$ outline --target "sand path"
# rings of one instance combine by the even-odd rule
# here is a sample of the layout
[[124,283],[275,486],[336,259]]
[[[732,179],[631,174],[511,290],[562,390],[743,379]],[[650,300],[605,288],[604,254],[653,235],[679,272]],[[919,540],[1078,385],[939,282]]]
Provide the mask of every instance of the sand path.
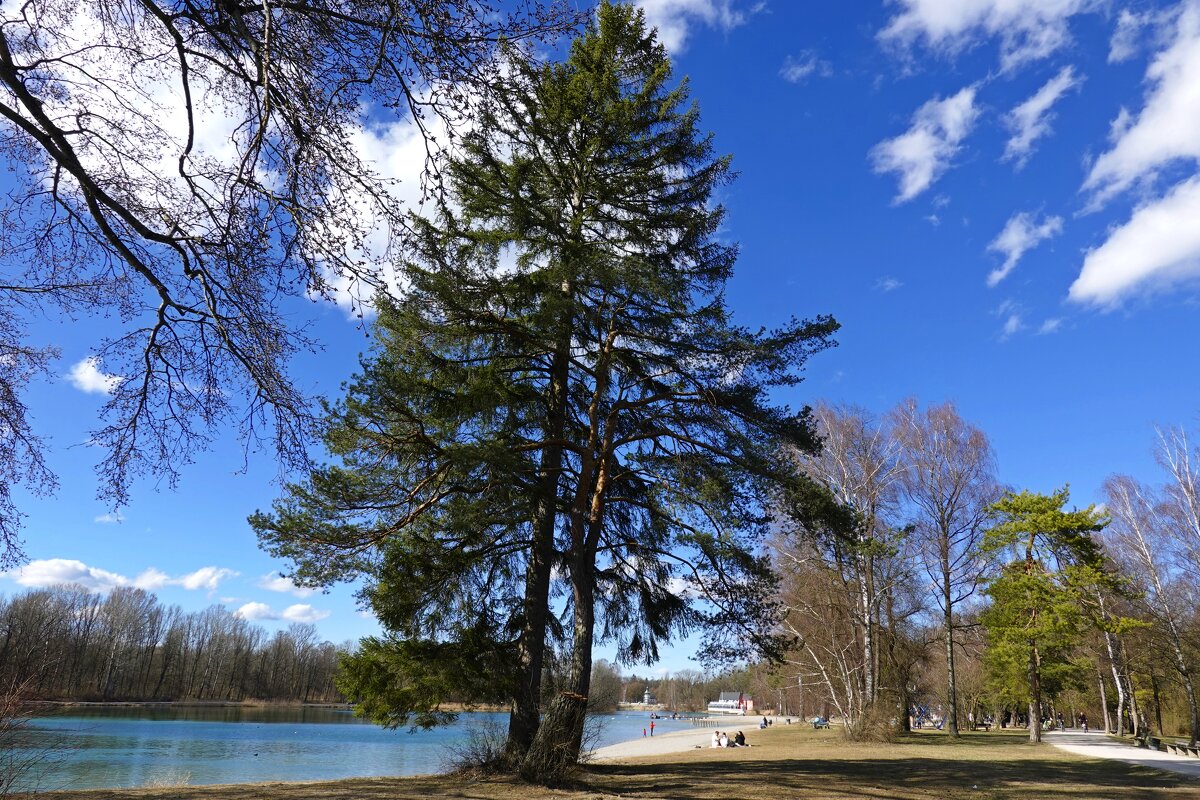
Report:
[[[678,731],[642,738],[598,748],[593,752],[593,760],[604,761],[683,752],[698,748],[710,748],[713,728],[700,728],[695,730]],[[745,732],[745,728],[731,727],[727,732],[732,735],[739,729]],[[752,734],[747,734],[747,739],[753,739]]]
[[1107,736],[1100,732],[1083,733],[1079,732],[1056,731],[1043,733],[1044,741],[1068,752],[1089,757],[1118,760],[1127,763],[1159,769],[1194,777],[1200,779],[1200,760],[1184,756],[1135,747]]

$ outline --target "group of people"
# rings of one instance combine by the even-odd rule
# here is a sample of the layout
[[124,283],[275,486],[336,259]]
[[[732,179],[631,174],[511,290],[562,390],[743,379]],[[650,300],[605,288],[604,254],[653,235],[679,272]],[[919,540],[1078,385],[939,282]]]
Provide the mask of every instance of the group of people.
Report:
[[749,747],[742,732],[739,730],[731,741],[727,734],[719,731],[713,731],[711,748],[744,747]]

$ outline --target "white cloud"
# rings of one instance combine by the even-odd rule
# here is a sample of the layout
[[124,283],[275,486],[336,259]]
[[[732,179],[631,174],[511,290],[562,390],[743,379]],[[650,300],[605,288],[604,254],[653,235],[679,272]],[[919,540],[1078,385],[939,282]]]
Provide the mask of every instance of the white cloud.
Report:
[[872,288],[886,293],[894,291],[902,287],[904,284],[896,278],[889,276],[879,278],[874,284]]
[[972,85],[945,99],[938,97],[926,102],[914,115],[912,127],[900,136],[880,142],[870,151],[875,173],[895,172],[900,176],[899,193],[896,198],[897,203],[906,202],[924,191],[948,169],[951,160],[960,150],[960,144],[971,131],[979,113],[975,103],[976,86]]
[[1024,324],[1022,316],[1019,312],[1012,312],[1006,318],[1002,328],[1001,339],[1004,340],[1009,338],[1024,328]]
[[74,387],[86,393],[111,394],[120,383],[120,377],[105,374],[99,370],[99,360],[93,356],[89,356],[73,365],[66,377]]
[[206,566],[191,573],[172,580],[171,584],[181,585],[185,589],[193,590],[202,589],[213,591],[217,589],[220,583],[228,578],[238,575],[239,573],[231,569]]
[[1031,212],[1021,212],[1010,218],[1001,232],[988,246],[987,250],[1005,255],[1005,262],[988,275],[987,282],[988,287],[994,287],[1010,274],[1024,254],[1035,247],[1041,242],[1060,233],[1062,229],[1062,218],[1057,216],[1045,217],[1039,222]]
[[302,598],[315,594],[318,590],[310,588],[297,586],[291,579],[277,573],[269,573],[259,578],[257,585],[261,588],[280,593],[289,593]]
[[108,512],[94,517],[94,522],[101,524],[118,524],[124,521],[124,517],[119,511]]
[[1076,302],[1099,305],[1114,305],[1133,291],[1162,289],[1200,277],[1200,175],[1178,184],[1165,196],[1138,208],[1127,223],[1111,232],[1104,243],[1086,254],[1080,274],[1069,289],[1069,299]]
[[170,576],[166,573],[153,567],[145,570],[133,580],[133,585],[148,591],[153,591],[168,585],[171,581]]
[[1070,41],[1069,21],[1073,16],[1103,7],[1105,0],[896,0],[901,9],[878,36],[882,41],[906,48],[921,42],[933,49],[955,54],[989,38],[998,37],[1001,43],[1001,63],[1005,70],[1051,55]]
[[1153,59],[1147,70],[1146,81],[1149,87],[1143,108],[1135,118],[1123,111],[1112,126],[1112,147],[1096,159],[1084,183],[1083,190],[1093,192],[1093,204],[1098,205],[1137,182],[1154,178],[1162,167],[1180,160],[1200,161],[1200,136],[1195,135],[1200,126],[1200,2],[1187,2],[1177,16],[1173,41]]
[[81,585],[93,592],[105,593],[119,586],[131,586],[151,591],[167,586],[180,586],[190,590],[203,589],[214,590],[224,580],[239,573],[225,568],[205,567],[189,574],[174,578],[153,567],[147,569],[132,579],[120,574],[89,566],[78,560],[56,558],[36,560],[17,569],[1,574],[23,586],[42,587],[73,583]]
[[235,615],[251,621],[268,620],[275,620],[280,618],[267,604],[258,602],[248,602],[235,611]]
[[307,623],[316,622],[329,617],[331,612],[323,610],[318,610],[307,604],[295,604],[288,607],[281,612],[277,612],[267,604],[259,602],[247,602],[233,613],[238,616],[251,621],[285,620],[292,622]]
[[117,587],[130,584],[128,579],[116,573],[88,566],[82,562],[77,560],[55,558],[36,560],[3,574],[20,585],[28,587],[45,587],[66,584],[77,584],[93,592],[103,593],[108,592]]
[[832,67],[829,62],[822,60],[814,51],[803,51],[797,56],[788,56],[779,74],[787,81],[794,83],[800,83],[813,76],[828,77],[832,74]]
[[1130,59],[1137,54],[1140,45],[1139,41],[1143,30],[1151,21],[1153,15],[1147,14],[1136,14],[1124,8],[1118,15],[1116,26],[1110,41],[1110,48],[1108,58],[1109,63],[1120,63]]
[[1040,335],[1046,335],[1055,333],[1059,331],[1064,321],[1062,318],[1052,318],[1045,320],[1039,328],[1038,333]]
[[294,622],[307,623],[319,621],[328,617],[331,612],[324,610],[319,610],[314,608],[308,604],[295,604],[286,608],[280,615],[282,619]]
[[[635,5],[643,10],[649,26],[658,30],[659,41],[674,55],[685,51],[692,26],[697,23],[727,31],[745,23],[748,13],[737,9],[733,0],[635,0]],[[751,12],[762,6],[756,6]]]
[[1004,159],[1015,161],[1018,169],[1023,167],[1031,156],[1037,140],[1049,134],[1054,116],[1051,110],[1054,104],[1070,90],[1078,88],[1084,79],[1076,75],[1073,66],[1067,66],[1045,84],[1032,96],[1012,109],[1005,117],[1005,124],[1013,134],[1006,144]]

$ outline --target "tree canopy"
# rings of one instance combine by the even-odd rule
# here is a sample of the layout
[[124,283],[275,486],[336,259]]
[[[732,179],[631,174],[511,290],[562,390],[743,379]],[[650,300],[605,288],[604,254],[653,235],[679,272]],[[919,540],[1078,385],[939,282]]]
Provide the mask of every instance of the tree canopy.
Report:
[[41,314],[113,315],[123,323],[120,332],[94,346],[92,364],[107,376],[111,392],[92,440],[105,450],[99,469],[101,498],[123,505],[132,479],[147,472],[174,482],[181,466],[223,425],[235,425],[246,442],[271,441],[285,466],[304,465],[313,422],[309,400],[288,375],[289,358],[318,344],[288,306],[289,298],[330,297],[358,283],[369,292],[384,286],[406,240],[407,223],[392,182],[382,177],[361,145],[367,123],[408,121],[432,157],[495,79],[498,43],[557,36],[577,20],[564,4],[519,3],[517,13],[505,13],[486,0],[349,0],[264,0],[247,4],[222,0],[31,0],[0,9],[0,152],[15,183],[0,209],[0,476],[0,558],[15,558],[17,515],[6,484],[17,480],[36,490],[51,487],[21,395],[23,387],[55,357],[53,348],[29,338],[28,322]]

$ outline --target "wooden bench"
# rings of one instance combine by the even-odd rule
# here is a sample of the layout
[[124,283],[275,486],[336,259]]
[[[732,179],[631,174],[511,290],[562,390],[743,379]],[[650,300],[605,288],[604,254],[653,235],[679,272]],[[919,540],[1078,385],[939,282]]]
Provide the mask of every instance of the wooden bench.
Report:
[[975,722],[973,725],[973,730],[977,730],[982,729],[986,731],[990,731],[991,726],[992,728],[992,723],[984,722]]

